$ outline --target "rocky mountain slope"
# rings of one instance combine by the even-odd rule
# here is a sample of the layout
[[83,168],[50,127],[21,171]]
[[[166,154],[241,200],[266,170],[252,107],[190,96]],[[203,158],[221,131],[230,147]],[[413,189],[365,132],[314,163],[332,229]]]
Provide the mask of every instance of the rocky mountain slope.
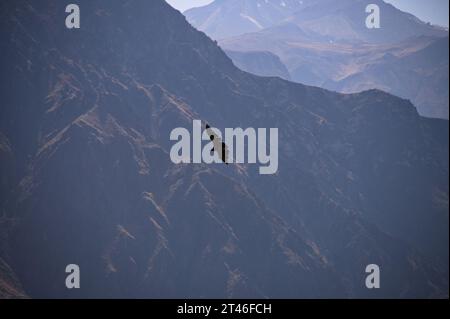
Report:
[[[448,297],[448,121],[422,119],[408,101],[374,90],[348,96],[275,78],[262,78],[240,71],[214,42],[190,26],[182,15],[162,1],[79,0],[83,23],[78,31],[64,28],[65,1],[40,1],[19,0],[0,4],[0,44],[3,57],[0,62],[1,187],[2,235],[2,258],[18,280],[16,287],[31,297],[95,297],[156,298],[307,297]],[[176,127],[191,127],[193,119],[200,119],[219,127],[278,127],[280,131],[280,158],[278,174],[271,176],[259,175],[255,165],[174,165],[170,160],[170,131]],[[365,287],[365,267],[372,262],[381,265],[383,289],[369,290]],[[69,290],[65,287],[65,266],[74,263],[81,267],[81,289]]]

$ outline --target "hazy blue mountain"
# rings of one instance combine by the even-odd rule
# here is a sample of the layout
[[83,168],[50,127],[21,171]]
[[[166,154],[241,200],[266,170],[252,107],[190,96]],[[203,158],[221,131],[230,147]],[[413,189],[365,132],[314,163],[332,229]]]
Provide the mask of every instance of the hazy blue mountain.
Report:
[[235,65],[242,70],[256,75],[263,76],[277,76],[284,79],[291,80],[289,72],[286,67],[281,61],[279,57],[267,51],[224,51],[232,60]]
[[[252,51],[269,51],[279,57],[288,70],[293,81],[339,91],[345,93],[351,93],[374,88],[386,91],[411,100],[421,114],[425,116],[448,119],[449,106],[448,99],[448,48],[444,45],[448,38],[448,33],[438,29],[427,26],[421,29],[422,24],[417,24],[416,28],[404,28],[418,33],[414,36],[397,42],[377,43],[383,39],[390,41],[396,40],[382,35],[378,36],[375,30],[372,38],[364,32],[358,35],[348,32],[347,36],[333,36],[316,28],[314,32],[302,23],[295,23],[296,17],[275,26],[256,32],[221,40],[220,44],[224,49],[243,52]],[[415,58],[423,54],[430,56],[429,63],[422,63],[423,59]],[[239,64],[244,70],[252,71],[247,65]],[[317,24],[328,25],[325,20],[319,19]],[[435,33],[434,36],[422,35]],[[259,73],[263,73],[260,67]]]
[[356,72],[336,82],[331,81],[323,84],[324,87],[335,90],[348,93],[360,91],[375,87],[383,90],[411,100],[418,108],[419,112],[430,117],[449,119],[449,49],[449,37],[437,39],[422,49],[406,54],[400,56],[396,56],[388,53],[372,63],[368,64],[363,68]]
[[[448,298],[448,121],[422,118],[408,101],[377,90],[345,95],[272,77],[259,77],[239,70],[215,42],[189,25],[184,16],[162,1],[78,0],[83,15],[81,30],[68,30],[63,26],[66,1],[50,0],[35,2],[21,0],[0,3],[0,83],[0,125],[1,219],[0,229],[1,279],[9,278],[5,287],[18,297],[22,288],[29,297],[222,298],[283,297]],[[176,165],[171,162],[169,133],[176,127],[192,128],[192,119],[200,119],[222,129],[226,127],[278,127],[280,132],[279,172],[271,176],[259,175],[256,165]],[[71,263],[79,264],[82,274],[82,289],[66,290],[64,268]],[[365,286],[365,267],[374,262],[382,269],[382,289],[368,290]],[[13,172],[4,179],[3,172]]]
[[[298,27],[291,24],[286,24],[274,28],[270,28],[257,33],[246,34],[240,37],[227,39],[221,42],[221,46],[229,50],[238,50],[242,52],[252,52],[252,50],[268,50],[279,56],[283,63],[288,68],[292,81],[318,86],[345,93],[352,93],[374,88],[382,90],[411,100],[421,114],[427,116],[448,119],[448,44],[448,38],[420,37],[415,37],[399,43],[383,45],[327,42],[314,40],[296,31]],[[238,66],[250,72],[252,70],[247,66],[242,64]]]
[[214,39],[219,39],[239,35],[244,33],[257,31],[274,25],[287,18],[294,12],[303,7],[303,1],[295,0],[216,0],[210,4],[202,7],[194,8],[187,10],[184,13],[190,23],[200,30],[205,32]]
[[[342,40],[347,41],[362,41],[372,43],[398,42],[417,35],[442,36],[446,33],[443,29],[432,26],[421,21],[409,13],[404,12],[381,0],[288,0],[217,0],[208,5],[188,10],[184,13],[191,24],[214,39],[221,39],[261,30],[285,22],[293,23],[309,33],[328,37],[336,41]],[[379,6],[381,14],[381,29],[367,29],[366,24],[366,7],[370,4],[375,4]]]
[[[411,14],[402,11],[390,4],[386,3],[382,0],[342,0],[338,1],[328,0],[313,0],[306,6],[295,12],[284,21],[295,24],[306,31],[315,34],[327,37],[334,41],[344,41],[351,42],[353,41],[371,43],[396,43],[418,35],[431,36],[444,36],[448,33],[443,29],[423,22]],[[368,4],[377,4],[380,10],[380,29],[370,29],[366,27],[366,19],[369,14],[365,11]]]
[[[355,0],[344,0],[340,1],[326,0],[292,1],[292,2],[255,0],[237,1],[215,1],[209,5],[184,12],[188,20],[196,27],[219,41],[221,46],[227,51],[251,52],[258,51],[268,51],[279,57],[288,70],[290,77],[282,76],[293,81],[348,93],[357,92],[368,89],[380,89],[411,100],[423,116],[448,119],[448,92],[444,87],[448,86],[448,52],[443,45],[433,45],[441,42],[441,38],[448,38],[448,32],[441,28],[424,23],[412,15],[401,11],[383,1]],[[252,58],[238,60],[237,66],[246,71],[259,75],[280,75],[273,72],[273,63],[267,63],[267,69],[260,63],[256,69]],[[380,7],[381,17],[381,29],[368,29],[365,24],[367,14],[365,10],[366,6],[374,2]],[[428,46],[428,51],[435,50],[433,65],[418,66],[415,59],[405,57],[412,55]]]

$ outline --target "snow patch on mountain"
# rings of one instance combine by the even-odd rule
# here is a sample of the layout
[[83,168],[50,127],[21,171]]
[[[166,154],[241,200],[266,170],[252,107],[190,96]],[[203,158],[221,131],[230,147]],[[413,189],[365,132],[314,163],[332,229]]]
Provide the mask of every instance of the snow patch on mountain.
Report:
[[240,16],[245,19],[249,21],[259,28],[259,29],[263,29],[264,27],[254,18],[243,13],[240,13]]

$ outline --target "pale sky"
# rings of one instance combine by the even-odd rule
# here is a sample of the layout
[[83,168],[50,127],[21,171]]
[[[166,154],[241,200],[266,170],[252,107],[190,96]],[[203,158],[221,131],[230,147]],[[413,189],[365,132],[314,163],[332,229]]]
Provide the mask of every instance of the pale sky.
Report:
[[[403,11],[411,13],[426,22],[430,22],[433,24],[437,24],[445,27],[449,27],[449,0],[384,0],[384,1],[392,4]],[[171,5],[182,12],[190,8],[202,6],[214,1],[212,0],[165,0]]]
[[210,3],[214,1],[212,0],[165,0],[175,8],[182,12],[190,8],[202,6]]

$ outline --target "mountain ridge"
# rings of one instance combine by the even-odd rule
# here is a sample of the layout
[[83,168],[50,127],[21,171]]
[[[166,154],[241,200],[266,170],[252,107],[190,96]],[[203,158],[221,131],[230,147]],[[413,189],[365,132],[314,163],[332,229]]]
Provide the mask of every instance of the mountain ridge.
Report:
[[[339,32],[348,31],[350,36],[344,36],[343,39],[376,43],[396,42],[418,34],[438,36],[447,33],[440,28],[426,24],[411,14],[401,11],[392,5],[381,0],[372,1],[362,0],[345,0],[337,2],[329,0],[279,1],[254,1],[250,0],[240,1],[235,0],[221,1],[217,0],[207,5],[187,10],[183,12],[190,23],[200,30],[205,32],[214,39],[219,40],[251,32],[255,32],[287,22],[294,23],[306,31],[326,36],[334,40],[339,40]],[[365,10],[368,4],[376,4],[382,13],[383,28],[374,30],[366,28],[365,23],[367,14]],[[321,30],[321,26],[326,26],[333,21],[335,27],[340,24],[340,28],[327,27]]]

